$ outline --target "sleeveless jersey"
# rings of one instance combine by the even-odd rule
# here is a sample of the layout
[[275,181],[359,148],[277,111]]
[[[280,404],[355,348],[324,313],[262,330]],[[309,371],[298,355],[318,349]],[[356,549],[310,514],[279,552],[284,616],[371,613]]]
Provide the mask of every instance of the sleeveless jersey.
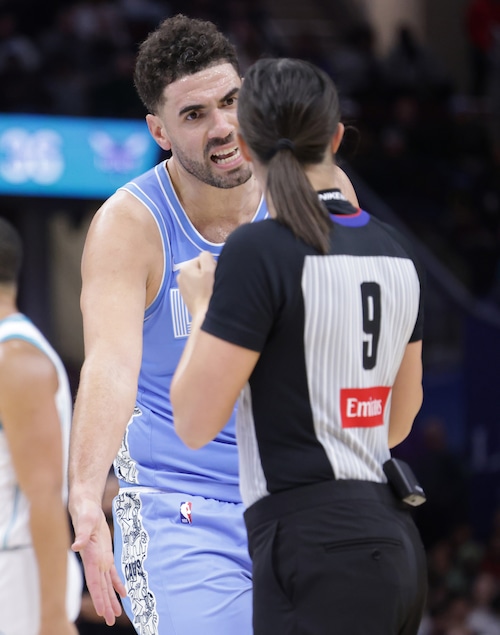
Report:
[[[29,525],[29,503],[20,489],[12,463],[3,428],[0,420],[0,507],[2,511],[0,515],[0,550],[8,550],[31,545],[31,539]],[[64,475],[67,474],[69,439],[72,411],[72,400],[67,375],[62,362],[58,355],[42,334],[28,318],[20,313],[16,313],[0,321],[0,343],[14,339],[27,341],[43,352],[52,362],[56,368],[58,379],[58,389],[55,396],[56,405],[61,425],[64,456]],[[67,483],[65,478],[63,489],[63,500],[67,501]]]
[[[238,462],[235,434],[234,415],[216,439],[201,450],[191,451],[180,440],[175,432],[169,394],[171,380],[190,331],[190,317],[181,297],[177,283],[177,275],[180,264],[199,255],[201,251],[208,251],[217,259],[224,245],[209,242],[195,229],[178,200],[164,161],[123,187],[149,210],[157,225],[161,238],[165,261],[163,276],[157,296],[145,312],[143,331],[143,350],[135,411],[128,425],[114,465],[121,487],[142,486],[155,488],[165,491],[175,491],[233,502],[240,502],[238,482]],[[264,219],[268,213],[262,198],[252,221]]]

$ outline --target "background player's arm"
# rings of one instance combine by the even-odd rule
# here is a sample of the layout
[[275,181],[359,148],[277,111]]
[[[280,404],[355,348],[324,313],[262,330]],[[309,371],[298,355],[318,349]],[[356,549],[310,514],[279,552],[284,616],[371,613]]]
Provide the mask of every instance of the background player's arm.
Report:
[[40,635],[56,635],[77,634],[76,628],[68,622],[66,612],[67,556],[70,542],[69,525],[66,507],[62,500],[63,477],[63,454],[61,426],[54,399],[58,386],[57,372],[49,358],[31,344],[18,340],[11,340],[2,344],[0,350],[0,415],[4,428],[13,464],[19,484],[30,504],[30,528],[33,545],[38,564],[41,606],[41,624]]
[[107,476],[134,408],[142,353],[142,330],[145,306],[147,301],[154,238],[149,217],[142,205],[125,192],[119,192],[106,202],[96,215],[89,230],[82,260],[82,290],[81,303],[84,331],[85,355],[75,407],[70,448],[70,496],[69,505],[75,531],[74,549],[82,554],[88,587],[97,610],[110,625],[121,611],[112,587],[123,595],[125,591],[114,569],[110,534],[101,506]]
[[391,410],[389,428],[389,447],[391,448],[402,442],[410,432],[415,418],[422,404],[423,399],[422,376],[422,340],[407,345],[396,379],[392,388]]

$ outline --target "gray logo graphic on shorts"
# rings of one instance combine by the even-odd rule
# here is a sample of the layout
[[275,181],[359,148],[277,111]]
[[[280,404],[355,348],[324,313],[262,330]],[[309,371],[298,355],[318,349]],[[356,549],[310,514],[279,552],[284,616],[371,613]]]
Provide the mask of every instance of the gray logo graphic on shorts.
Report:
[[122,571],[125,577],[125,583],[131,603],[133,616],[133,624],[139,635],[157,635],[159,618],[156,608],[156,599],[153,593],[149,590],[147,573],[144,569],[144,562],[147,556],[149,541],[149,536],[142,523],[141,507],[142,503],[139,494],[135,492],[122,492],[114,500],[116,520],[121,529],[123,543],[121,561]]

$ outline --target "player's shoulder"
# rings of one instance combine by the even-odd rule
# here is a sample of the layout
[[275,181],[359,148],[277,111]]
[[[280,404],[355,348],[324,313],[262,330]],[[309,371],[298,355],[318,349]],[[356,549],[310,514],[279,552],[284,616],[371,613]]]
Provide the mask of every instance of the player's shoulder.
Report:
[[122,186],[119,191],[122,190],[130,190],[136,187],[142,188],[145,187],[147,188],[150,184],[157,183],[160,177],[161,171],[166,169],[165,164],[165,160],[138,175]]
[[52,361],[44,351],[35,343],[20,336],[14,336],[0,343],[0,396],[26,393],[27,391],[32,389],[34,385],[44,385],[48,388],[57,386],[57,371]]
[[157,229],[154,219],[143,204],[128,191],[120,189],[108,198],[95,213],[91,221],[87,238],[87,242],[95,241],[117,245],[125,241],[135,245],[148,242],[148,235],[156,235]]

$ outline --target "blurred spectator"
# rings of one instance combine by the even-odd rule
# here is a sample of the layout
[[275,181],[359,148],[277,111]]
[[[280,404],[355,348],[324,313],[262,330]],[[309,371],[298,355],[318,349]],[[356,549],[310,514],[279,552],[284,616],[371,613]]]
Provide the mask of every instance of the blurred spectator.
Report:
[[133,82],[133,72],[135,60],[135,54],[127,49],[115,51],[108,72],[97,78],[89,91],[89,103],[88,114],[99,117],[136,118],[144,117],[146,113],[144,108],[137,95]]
[[445,426],[439,418],[431,418],[424,424],[423,433],[423,449],[420,456],[414,463],[415,472],[427,496],[427,503],[416,509],[415,518],[421,533],[424,544],[429,548],[439,541],[449,536],[457,526],[468,518],[468,494],[467,477],[460,458],[449,449],[447,441]]
[[166,18],[170,13],[170,7],[168,2],[157,0],[118,0],[120,13],[123,13],[127,21],[143,23],[149,24],[153,28],[162,20]]
[[467,623],[474,633],[482,635],[500,635],[500,580],[488,573],[480,573],[473,583],[472,594],[473,607],[467,618]]
[[375,50],[376,35],[371,25],[366,23],[361,23],[349,28],[341,37],[341,44],[335,48],[332,58],[332,75],[341,96],[347,96],[362,101],[370,97],[380,84],[381,80],[381,65]]
[[490,102],[490,127],[494,156],[497,166],[500,166],[500,24],[497,24],[494,33],[493,43],[491,53],[491,67],[487,89],[487,96]]
[[469,0],[465,15],[465,28],[469,43],[472,75],[471,89],[473,94],[477,96],[484,96],[489,82],[496,33],[500,28],[500,0]]
[[284,54],[283,50],[277,43],[269,15],[259,2],[250,3],[244,0],[235,0],[228,4],[226,13],[222,22],[225,31],[237,48],[240,67],[243,74],[249,66],[263,56],[279,56]]
[[496,578],[497,581],[500,581],[500,509],[498,509],[494,517],[493,526],[491,533],[486,545],[484,556],[480,565],[480,569],[482,572],[489,573]]
[[41,56],[36,46],[32,40],[18,31],[17,18],[14,12],[9,12],[0,13],[0,72],[4,72],[13,66],[24,72],[31,72],[35,71],[40,67],[41,61]]
[[81,116],[87,116],[89,112],[88,85],[88,76],[84,73],[78,71],[66,55],[53,55],[47,62],[45,69],[45,77],[44,84],[51,107],[51,111],[62,115]]
[[75,4],[73,10],[74,22],[78,36],[83,40],[91,42],[106,41],[118,47],[128,44],[127,31],[124,16],[116,2],[109,0],[82,0]]
[[172,15],[172,9],[169,2],[158,0],[118,0],[120,13],[123,14],[130,42],[135,48],[135,44],[144,40],[149,32],[153,30],[162,20]]
[[383,60],[383,72],[388,89],[395,92],[412,90],[415,94],[426,96],[438,92],[449,92],[451,88],[451,81],[440,60],[419,42],[417,36],[409,26],[401,25],[395,35],[395,40],[388,53]]
[[290,44],[291,48],[290,55],[294,57],[309,61],[317,66],[330,75],[333,76],[333,69],[330,57],[323,48],[320,39],[314,33],[303,27],[291,40]]

